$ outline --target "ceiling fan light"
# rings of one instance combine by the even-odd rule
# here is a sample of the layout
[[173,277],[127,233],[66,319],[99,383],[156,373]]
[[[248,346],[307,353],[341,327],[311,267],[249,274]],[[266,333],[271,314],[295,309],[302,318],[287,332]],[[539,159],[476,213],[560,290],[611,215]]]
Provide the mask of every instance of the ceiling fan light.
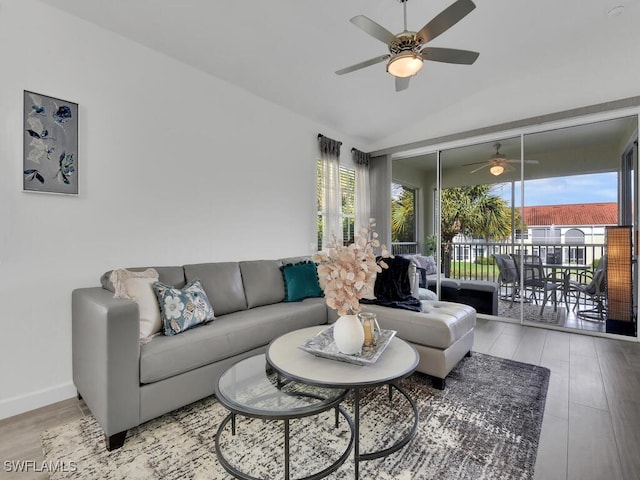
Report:
[[406,51],[393,56],[389,61],[387,65],[387,72],[396,77],[404,78],[416,75],[423,67],[423,60],[421,55],[411,51]]
[[492,165],[489,170],[492,175],[497,176],[498,176],[505,172],[504,171],[505,169],[503,165],[497,164],[496,165]]

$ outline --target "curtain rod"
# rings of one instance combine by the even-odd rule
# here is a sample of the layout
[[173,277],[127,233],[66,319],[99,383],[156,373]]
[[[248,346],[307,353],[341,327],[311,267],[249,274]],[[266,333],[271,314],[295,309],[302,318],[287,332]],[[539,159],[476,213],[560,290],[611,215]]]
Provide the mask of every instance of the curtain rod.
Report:
[[[319,139],[324,136],[323,135],[323,134],[319,133],[317,136],[318,140]],[[352,153],[357,150],[354,146],[351,150],[351,154]],[[341,141],[340,143],[342,143]]]

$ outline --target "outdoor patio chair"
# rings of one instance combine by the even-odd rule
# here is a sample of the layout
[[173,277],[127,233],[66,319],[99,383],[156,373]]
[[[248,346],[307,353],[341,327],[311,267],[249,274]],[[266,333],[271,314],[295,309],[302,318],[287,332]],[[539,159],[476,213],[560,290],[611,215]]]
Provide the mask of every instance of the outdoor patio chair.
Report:
[[593,308],[586,308],[582,310],[578,310],[577,316],[582,319],[603,322],[606,316],[606,255],[604,255],[593,272],[581,272],[578,277],[578,281],[570,281],[566,282],[565,293],[565,301],[568,309],[568,297],[575,297],[575,303],[572,310],[575,311],[582,297],[584,297],[584,304],[591,302]]
[[553,275],[546,275],[541,258],[536,255],[524,255],[522,259],[522,264],[519,263],[519,256],[513,254],[512,257],[518,270],[518,275],[523,275],[523,279],[520,290],[524,292],[523,296],[526,296],[526,292],[530,289],[532,298],[537,305],[539,295],[542,294],[542,302],[540,312],[541,316],[543,313],[547,302],[550,298],[554,307],[554,312],[557,312],[557,292],[563,289],[565,280],[564,273],[561,278]]
[[512,307],[515,299],[519,294],[519,280],[520,280],[515,262],[509,255],[499,254],[494,255],[495,262],[499,270],[499,274],[498,281],[501,288],[504,287],[506,292],[510,291],[511,292],[509,296],[511,301],[510,308]]

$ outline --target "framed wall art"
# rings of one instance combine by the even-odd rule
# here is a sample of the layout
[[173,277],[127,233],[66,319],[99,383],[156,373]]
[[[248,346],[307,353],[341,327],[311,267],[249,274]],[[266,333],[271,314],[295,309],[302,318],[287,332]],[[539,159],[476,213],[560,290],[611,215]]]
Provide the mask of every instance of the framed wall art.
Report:
[[24,113],[23,183],[23,191],[78,195],[78,105],[79,104],[24,90]]

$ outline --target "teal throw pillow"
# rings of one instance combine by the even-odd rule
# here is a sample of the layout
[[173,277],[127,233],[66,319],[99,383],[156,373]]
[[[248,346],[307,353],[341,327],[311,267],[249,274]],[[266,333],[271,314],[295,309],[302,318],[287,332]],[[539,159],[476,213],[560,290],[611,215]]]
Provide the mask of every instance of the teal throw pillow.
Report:
[[159,282],[153,282],[153,288],[159,304],[164,334],[170,336],[183,332],[191,328],[213,321],[215,318],[213,309],[199,279],[193,279],[181,289],[172,287]]
[[283,274],[285,289],[285,302],[293,302],[300,301],[306,298],[317,297],[322,297],[323,293],[320,287],[315,263],[311,262],[300,262],[300,263],[284,265],[280,267]]

